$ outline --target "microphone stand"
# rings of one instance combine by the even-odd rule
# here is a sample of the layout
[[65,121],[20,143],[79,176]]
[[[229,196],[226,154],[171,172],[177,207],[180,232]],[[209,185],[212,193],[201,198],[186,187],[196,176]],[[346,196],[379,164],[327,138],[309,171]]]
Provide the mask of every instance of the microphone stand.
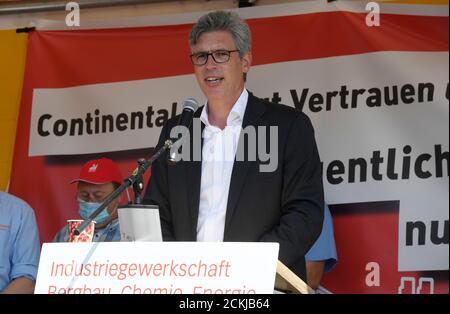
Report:
[[[165,143],[151,158],[147,160],[143,159],[138,162],[139,166],[135,169],[132,175],[124,179],[124,183],[111,193],[107,197],[99,207],[85,220],[74,231],[74,235],[79,235],[100,213],[104,209],[126,189],[130,186],[136,183],[136,181],[142,180],[142,176],[146,170],[150,167],[153,162],[162,155],[165,151],[169,149],[180,140],[179,140],[174,143],[169,138]],[[140,202],[140,196],[139,199]]]
[[[137,178],[137,180],[131,185],[133,185],[134,199],[134,204],[142,204],[142,199],[141,194],[143,190],[144,185],[142,176],[141,176]],[[147,162],[146,159],[142,158],[137,161],[138,165],[139,168],[142,164],[142,166]]]

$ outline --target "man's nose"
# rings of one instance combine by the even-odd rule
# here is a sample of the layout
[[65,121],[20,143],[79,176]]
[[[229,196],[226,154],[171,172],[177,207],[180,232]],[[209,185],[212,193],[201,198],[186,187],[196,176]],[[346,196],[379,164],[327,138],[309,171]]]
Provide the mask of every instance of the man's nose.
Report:
[[94,195],[92,194],[88,194],[87,197],[87,201],[90,202],[95,202],[97,201]]
[[211,68],[215,68],[217,65],[217,64],[214,60],[212,55],[208,55],[208,58],[205,65],[207,69]]

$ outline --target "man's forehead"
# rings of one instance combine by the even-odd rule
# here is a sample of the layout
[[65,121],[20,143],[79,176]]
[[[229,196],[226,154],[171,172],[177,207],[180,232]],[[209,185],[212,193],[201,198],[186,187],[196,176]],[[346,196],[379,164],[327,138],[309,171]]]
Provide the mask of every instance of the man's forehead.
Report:
[[113,184],[111,183],[99,184],[95,184],[84,182],[79,182],[78,185],[78,191],[81,192],[91,192],[91,193],[108,191],[113,189]]
[[[201,46],[206,44],[211,45],[234,45],[234,42],[233,37],[229,32],[223,31],[214,31],[212,32],[208,32],[202,33],[199,37],[195,46]],[[229,47],[227,48],[231,48],[233,47]]]

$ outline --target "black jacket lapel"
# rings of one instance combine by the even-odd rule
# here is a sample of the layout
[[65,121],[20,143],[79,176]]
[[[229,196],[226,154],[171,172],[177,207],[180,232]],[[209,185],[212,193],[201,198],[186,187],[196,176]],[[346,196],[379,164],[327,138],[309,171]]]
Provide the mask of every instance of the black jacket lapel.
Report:
[[[203,139],[201,135],[205,127],[205,125],[201,122],[201,128],[200,135],[201,145],[199,155],[195,156],[194,149],[194,136],[197,135],[193,130],[193,127],[195,122],[194,120],[190,128],[191,152],[191,161],[185,162],[184,163],[186,171],[186,180],[188,195],[189,204],[188,204],[190,215],[192,220],[190,225],[193,226],[192,234],[194,242],[196,240],[197,230],[196,232],[197,227],[199,208],[200,191],[201,183],[201,149],[203,145]],[[195,119],[200,117],[203,107],[203,106],[196,111],[194,115],[194,119]],[[197,123],[201,121],[198,118],[198,120]],[[195,140],[199,140],[198,138]]]
[[[225,226],[225,232],[224,236],[226,237],[228,227],[231,220],[241,194],[244,189],[244,185],[250,166],[253,162],[245,161],[236,161],[235,157],[230,184],[228,199]],[[259,119],[265,111],[264,105],[260,103],[256,97],[249,93],[248,101],[242,125],[243,130],[248,126],[257,126]],[[244,137],[240,134],[238,147],[241,147]],[[244,155],[247,156],[247,151]]]

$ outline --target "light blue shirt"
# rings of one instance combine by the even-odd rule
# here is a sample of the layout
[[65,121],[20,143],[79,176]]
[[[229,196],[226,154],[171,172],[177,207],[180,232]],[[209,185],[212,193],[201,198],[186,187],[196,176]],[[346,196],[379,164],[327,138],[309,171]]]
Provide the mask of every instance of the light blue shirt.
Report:
[[[121,241],[121,237],[119,223],[118,219],[114,220],[108,225],[104,228],[95,230],[92,242],[116,242]],[[66,224],[55,236],[52,242],[67,242],[68,236],[69,230],[68,232],[68,227]]]
[[328,206],[326,204],[324,211],[324,218],[322,231],[319,237],[311,248],[305,256],[305,261],[325,261],[325,267],[324,271],[327,272],[331,271],[337,262],[337,255],[334,234],[332,219]]
[[20,199],[4,192],[0,192],[0,291],[2,291],[12,280],[23,276],[36,281],[40,252],[40,246],[39,235],[34,212],[32,208],[26,203]]

